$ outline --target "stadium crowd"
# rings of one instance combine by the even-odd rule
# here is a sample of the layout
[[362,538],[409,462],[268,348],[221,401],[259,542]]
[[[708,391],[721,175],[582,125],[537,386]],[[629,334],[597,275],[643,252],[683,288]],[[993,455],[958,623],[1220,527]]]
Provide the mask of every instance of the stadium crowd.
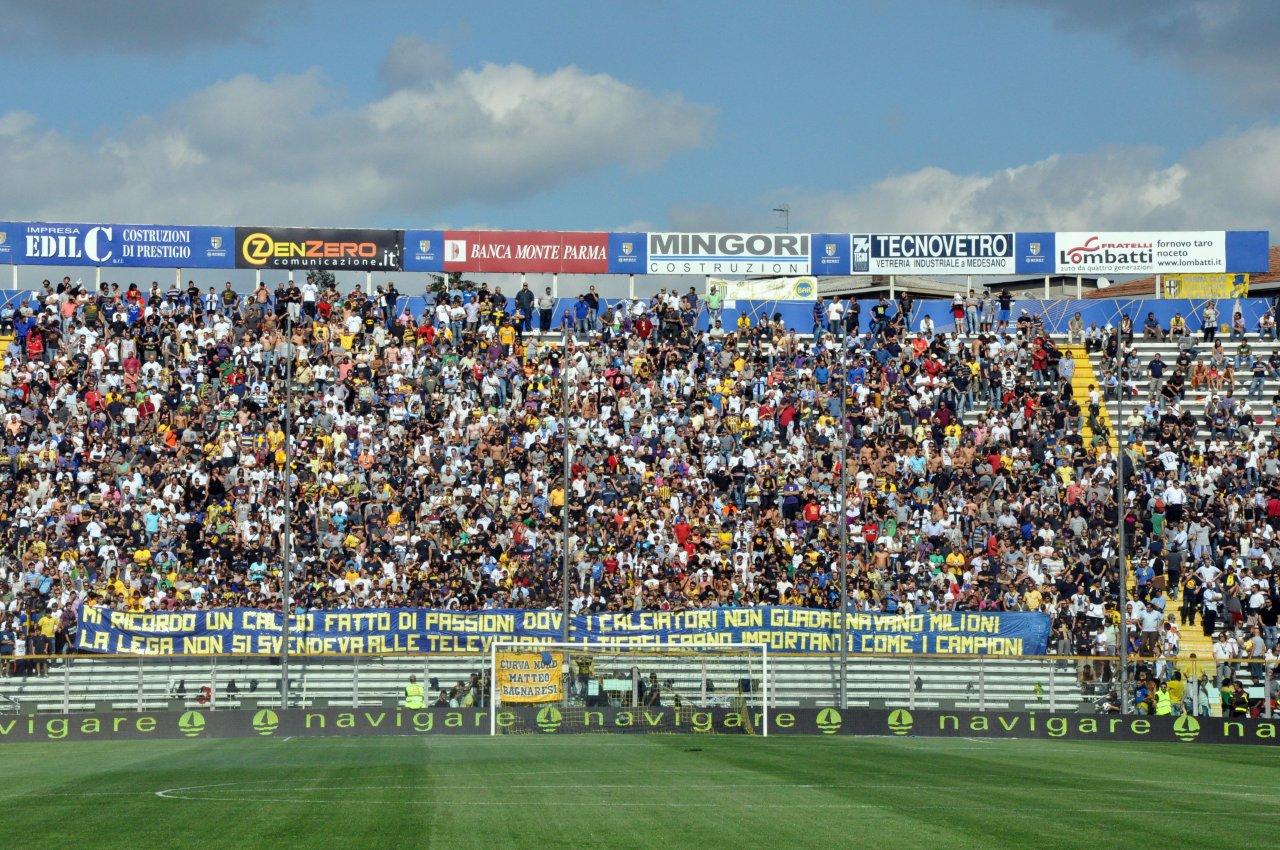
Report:
[[[1130,544],[1132,649],[1155,658],[1151,675],[1167,680],[1185,626],[1223,635],[1216,681],[1231,680],[1238,658],[1276,658],[1280,453],[1234,399],[1233,376],[1276,375],[1280,356],[1254,357],[1235,322],[1225,344],[1208,327],[1195,338],[1182,318],[1138,332],[1183,340],[1176,360],[1138,375],[1131,319],[1107,330],[1071,324],[1071,337],[1103,352],[1102,384],[1082,403],[1071,391],[1074,364],[1026,310],[1014,317],[1009,296],[956,296],[954,328],[907,322],[912,298],[881,299],[863,316],[857,302],[818,300],[811,334],[786,328],[777,316],[724,318],[722,295],[663,291],[654,298],[610,303],[587,291],[553,328],[551,291],[438,293],[415,315],[392,285],[343,293],[309,279],[254,291],[105,284],[95,293],[64,280],[0,319],[7,344],[0,381],[4,457],[0,461],[0,589],[5,598],[0,651],[42,654],[62,650],[74,636],[76,603],[84,599],[130,612],[241,605],[278,609],[288,487],[296,608],[423,606],[462,609],[559,606],[561,505],[569,501],[574,612],[766,604],[837,608],[841,421],[847,430],[849,589],[857,611],[1028,610],[1051,613],[1058,653],[1113,654],[1120,620],[1115,530],[1117,460],[1101,405],[1119,392],[1133,399],[1123,467],[1131,478],[1123,525]],[[1181,404],[1200,380],[1217,395],[1201,424]],[[572,446],[569,493],[562,486],[563,440]],[[286,427],[293,429],[292,473],[286,478]]]

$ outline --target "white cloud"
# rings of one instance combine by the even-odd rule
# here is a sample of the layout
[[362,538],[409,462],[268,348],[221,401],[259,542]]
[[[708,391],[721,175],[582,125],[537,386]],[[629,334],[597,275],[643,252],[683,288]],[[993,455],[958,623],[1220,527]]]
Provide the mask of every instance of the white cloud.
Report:
[[712,111],[674,94],[653,94],[602,74],[589,74],[571,66],[543,74],[514,63],[454,71],[424,55],[422,42],[399,42],[382,69],[391,91],[381,98],[350,106],[319,71],[265,80],[246,73],[194,93],[164,112],[81,139],[43,126],[31,115],[19,112],[0,113],[0,184],[5,187],[6,213],[14,218],[317,224],[362,224],[391,215],[414,221],[430,220],[451,205],[463,202],[499,203],[529,196],[611,167],[645,169],[658,166],[676,153],[703,145],[710,134]]
[[792,225],[797,230],[834,231],[955,231],[1000,229],[1049,230],[1151,228],[1261,228],[1280,231],[1280,126],[1268,125],[1214,139],[1170,164],[1163,163],[1158,148],[1117,148],[1076,155],[1055,155],[1036,162],[988,173],[960,174],[936,166],[891,176],[868,186],[847,191],[810,195],[798,190],[774,191],[739,209],[723,207],[680,208],[672,212],[673,225],[686,229],[772,228],[771,222],[759,212],[770,198],[787,197],[793,199]]

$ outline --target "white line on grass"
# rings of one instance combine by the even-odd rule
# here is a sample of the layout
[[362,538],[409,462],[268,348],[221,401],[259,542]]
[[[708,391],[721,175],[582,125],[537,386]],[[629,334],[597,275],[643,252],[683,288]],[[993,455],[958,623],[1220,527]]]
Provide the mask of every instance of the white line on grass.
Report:
[[[375,799],[355,801],[337,798],[321,799],[199,796],[191,796],[168,793],[163,798],[177,801],[224,802],[239,804],[253,803],[312,804],[329,805],[361,803],[422,806],[475,807],[511,807],[511,800],[478,801],[470,800]],[[664,800],[647,802],[582,799],[575,801],[575,805],[603,808],[723,808],[724,800],[671,802]],[[882,809],[891,807],[894,803],[887,801],[883,804],[861,803],[850,801],[822,803],[788,802],[753,802],[747,806],[751,809],[812,809],[819,810]],[[1054,806],[1054,812],[1064,814],[1150,814],[1150,802],[1140,801],[1134,807],[1112,808]],[[1280,818],[1280,811],[1241,811],[1237,808],[1204,809],[1200,808],[1187,809],[1183,801],[1184,813],[1196,815],[1231,815],[1236,817],[1270,819]],[[958,810],[973,811],[973,803],[948,804],[944,803],[929,803],[928,809]],[[169,789],[176,792],[185,789]],[[592,786],[583,786],[584,791]]]
[[[276,787],[305,786],[297,788],[302,794],[335,789],[334,784],[327,776],[311,779],[281,780],[250,780],[177,787],[154,792],[155,796],[165,799],[197,801],[271,802],[292,803],[343,803],[360,802],[393,803],[408,801],[367,799],[358,800],[305,797],[275,798],[254,797],[247,785],[269,783]],[[778,790],[895,790],[949,792],[971,791],[971,786],[913,783],[867,783],[845,784],[809,783],[716,783],[704,785],[681,784],[680,791],[713,791],[732,788],[744,788],[763,791]],[[530,784],[504,785],[497,789],[505,793],[520,791],[641,791],[655,789],[651,783],[606,784],[594,783],[536,783]],[[449,785],[434,786],[386,784],[354,786],[339,783],[337,787],[344,793],[363,791],[429,791],[434,794],[455,792],[494,791],[494,785]],[[696,807],[709,804],[702,802],[622,802],[590,800],[593,805]],[[1280,795],[1275,792],[1264,794],[1206,789],[1197,793],[1219,797],[1251,797],[1274,799]],[[861,805],[830,803],[812,805],[816,807],[834,807],[877,808],[874,804]],[[1125,812],[1139,809],[1077,809],[1076,811],[1102,811]],[[1089,793],[1078,789],[1055,788],[1054,793]],[[482,801],[459,801],[457,805],[489,805]],[[1145,798],[1137,802],[1144,809],[1149,808],[1150,803]],[[1196,809],[1194,813],[1215,814],[1212,810]],[[218,789],[239,793],[228,796],[221,794]]]

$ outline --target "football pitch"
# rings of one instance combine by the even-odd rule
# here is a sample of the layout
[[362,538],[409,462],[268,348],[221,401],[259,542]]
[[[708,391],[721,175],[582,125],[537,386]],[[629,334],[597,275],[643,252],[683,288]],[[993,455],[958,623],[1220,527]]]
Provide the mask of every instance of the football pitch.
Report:
[[0,845],[113,848],[514,847],[684,848],[805,847],[1051,847],[1222,846],[1222,835],[1256,838],[1280,827],[1280,761],[1272,748],[1061,741],[896,738],[699,736],[667,735],[452,738],[392,737],[8,744],[0,748]]

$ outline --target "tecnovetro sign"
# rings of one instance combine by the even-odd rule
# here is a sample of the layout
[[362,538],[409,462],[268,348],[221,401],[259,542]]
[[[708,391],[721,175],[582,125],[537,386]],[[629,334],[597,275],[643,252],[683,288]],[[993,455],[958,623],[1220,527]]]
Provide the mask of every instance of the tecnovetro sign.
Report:
[[696,233],[650,232],[647,237],[648,257],[647,270],[649,274],[807,275],[811,273],[810,234],[722,233]]
[[1015,273],[1015,238],[1012,232],[997,233],[938,233],[852,234],[852,274],[967,275],[1002,275]]
[[233,249],[234,229],[227,227],[32,222],[5,224],[6,242],[13,241],[8,259],[19,264],[73,266],[191,268],[231,268],[234,264]]

